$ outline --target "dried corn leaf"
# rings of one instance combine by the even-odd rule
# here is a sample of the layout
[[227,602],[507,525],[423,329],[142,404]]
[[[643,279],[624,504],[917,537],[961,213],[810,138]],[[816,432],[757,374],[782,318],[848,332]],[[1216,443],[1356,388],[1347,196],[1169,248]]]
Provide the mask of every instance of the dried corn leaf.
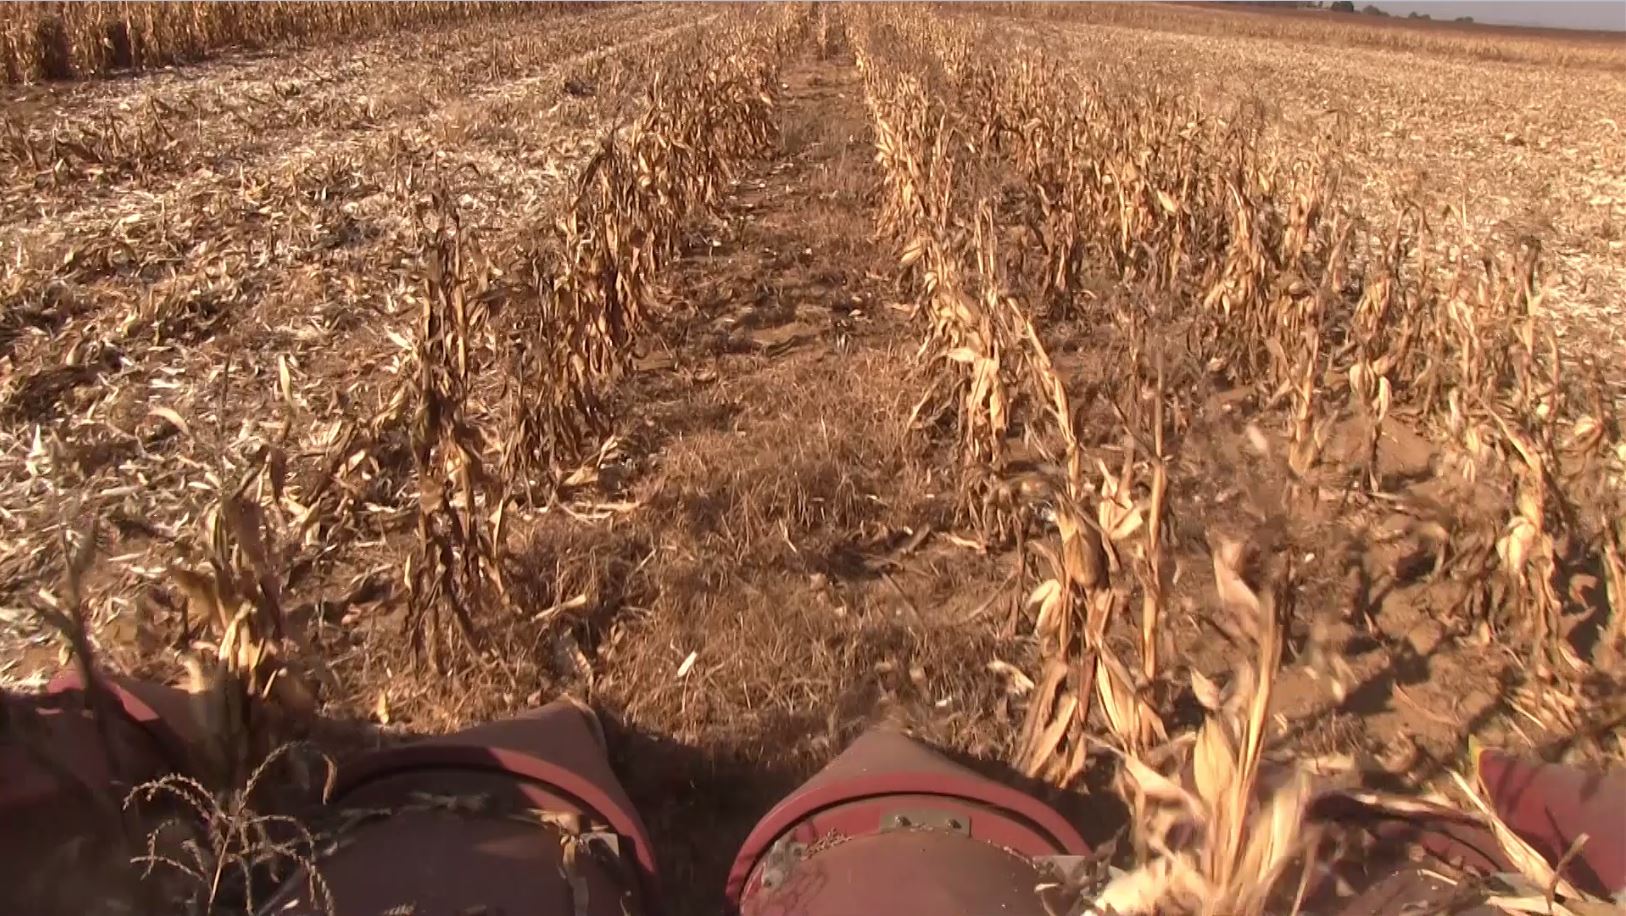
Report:
[[1103,658],[1097,657],[1095,682],[1102,709],[1108,721],[1108,726],[1118,741],[1126,745],[1134,742],[1138,739],[1136,708],[1138,703],[1131,688],[1118,682],[1116,675]]
[[1196,816],[1203,817],[1203,809],[1198,800],[1173,780],[1157,771],[1133,755],[1127,754],[1123,756],[1123,772],[1138,792],[1155,801],[1176,805]]
[[1450,775],[1462,793],[1490,826],[1509,861],[1527,878],[1542,887],[1552,887],[1565,898],[1580,898],[1580,894],[1568,881],[1559,876],[1543,856],[1509,827],[1466,778],[1453,770]]
[[1194,668],[1190,672],[1191,686],[1195,697],[1204,708],[1211,712],[1218,712],[1222,707],[1224,695],[1220,687],[1205,675]]
[[1193,755],[1194,776],[1198,794],[1210,810],[1217,810],[1238,776],[1234,745],[1223,722],[1217,718],[1208,717],[1199,731]]

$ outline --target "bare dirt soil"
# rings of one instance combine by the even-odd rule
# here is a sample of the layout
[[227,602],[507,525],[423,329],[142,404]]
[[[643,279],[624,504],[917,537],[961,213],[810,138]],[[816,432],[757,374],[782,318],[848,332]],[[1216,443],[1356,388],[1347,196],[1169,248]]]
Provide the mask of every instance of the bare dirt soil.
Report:
[[[1030,784],[1012,767],[1043,661],[1031,617],[1041,552],[1028,542],[982,536],[960,511],[953,432],[915,413],[926,387],[919,320],[898,280],[898,252],[876,238],[882,181],[863,83],[850,48],[801,49],[779,72],[776,152],[738,168],[664,268],[655,316],[605,408],[613,430],[555,498],[507,518],[507,611],[485,617],[477,660],[435,673],[408,651],[402,575],[417,501],[404,429],[381,429],[366,450],[336,452],[356,470],[344,526],[291,541],[286,606],[337,679],[322,699],[335,750],[439,732],[573,694],[603,713],[618,768],[656,838],[670,887],[719,888],[732,853],[761,814],[870,724],[891,721],[999,777]],[[417,312],[405,297],[422,265],[417,205],[430,174],[452,190],[477,252],[515,251],[551,229],[596,147],[637,113],[664,43],[726,15],[710,7],[613,7],[536,23],[467,26],[436,37],[403,34],[350,47],[225,60],[152,76],[12,91],[5,117],[37,145],[113,119],[145,139],[125,157],[0,160],[0,685],[34,689],[61,663],[58,636],[32,613],[41,591],[56,588],[62,530],[96,518],[101,546],[85,592],[104,665],[169,680],[200,630],[167,569],[196,557],[193,535],[213,495],[264,443],[278,443],[297,475],[322,466],[348,431],[339,418],[383,416],[406,368]],[[1170,468],[1166,649],[1173,675],[1166,706],[1198,717],[1189,672],[1224,679],[1247,643],[1218,612],[1213,553],[1223,537],[1295,569],[1289,650],[1272,711],[1279,756],[1326,764],[1346,779],[1419,792],[1457,766],[1468,738],[1553,757],[1620,758],[1626,705],[1605,673],[1560,706],[1528,682],[1523,656],[1485,626],[1465,582],[1493,575],[1497,544],[1463,536],[1503,525],[1504,479],[1465,479],[1424,424],[1390,418],[1371,454],[1355,420],[1329,430],[1326,476],[1304,486],[1285,465],[1289,444],[1262,397],[1180,361],[1185,328],[1171,323],[1150,336],[1191,409]],[[1113,68],[1170,73],[1205,97],[1257,91],[1274,110],[1270,143],[1310,145],[1337,119],[1372,217],[1413,186],[1431,208],[1467,198],[1474,232],[1540,236],[1556,260],[1552,305],[1579,346],[1619,348],[1626,168],[1617,124],[1623,77],[1345,48],[1335,58],[1287,42],[986,18],[1010,53],[1114,58]],[[1125,370],[1125,340],[1077,314],[1046,324],[1055,369],[1073,392],[1109,390]],[[1122,826],[1105,762],[1064,790],[1034,785],[1102,841]],[[1106,470],[1125,457],[1111,398],[1079,399],[1080,437]],[[1567,638],[1588,658],[1611,613],[1597,570],[1567,616]],[[1017,458],[1014,488],[1050,486],[1042,460]],[[1352,498],[1348,479],[1374,480],[1379,497]],[[717,900],[699,896],[674,911],[715,912]],[[1133,644],[1127,620],[1108,638]]]

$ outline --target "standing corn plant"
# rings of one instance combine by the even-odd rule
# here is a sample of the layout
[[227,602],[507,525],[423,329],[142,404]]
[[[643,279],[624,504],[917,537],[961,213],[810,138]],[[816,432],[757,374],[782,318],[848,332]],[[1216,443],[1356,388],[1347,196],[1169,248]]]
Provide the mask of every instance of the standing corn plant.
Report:
[[425,269],[422,307],[413,352],[414,367],[411,445],[419,486],[416,548],[405,569],[408,606],[407,625],[414,650],[424,655],[435,669],[445,671],[452,660],[453,639],[460,638],[466,649],[479,647],[474,614],[502,590],[500,559],[503,495],[484,463],[484,440],[471,418],[471,352],[486,320],[485,307],[470,300],[464,235],[458,215],[444,192],[435,192],[419,208]]

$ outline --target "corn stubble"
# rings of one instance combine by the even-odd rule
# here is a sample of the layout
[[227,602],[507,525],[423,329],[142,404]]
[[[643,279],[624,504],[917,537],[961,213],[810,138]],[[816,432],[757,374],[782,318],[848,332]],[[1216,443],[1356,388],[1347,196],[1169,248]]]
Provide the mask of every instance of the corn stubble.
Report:
[[569,4],[493,2],[367,2],[311,4],[292,2],[98,2],[23,2],[8,4],[0,12],[0,76],[8,84],[100,76],[131,69],[140,70],[200,60],[233,48],[261,48],[334,42],[399,30],[537,13],[556,13]]
[[[1011,763],[1027,774],[1064,786],[1077,781],[1091,751],[1104,746],[1117,757],[1141,867],[1110,882],[1088,912],[1258,913],[1291,904],[1315,841],[1302,823],[1311,788],[1303,775],[1264,774],[1272,698],[1295,594],[1292,561],[1211,531],[1220,627],[1253,650],[1222,689],[1192,669],[1189,681],[1206,714],[1196,730],[1171,737],[1163,719],[1181,687],[1162,646],[1170,568],[1163,535],[1180,506],[1170,505],[1168,473],[1193,412],[1194,372],[1254,394],[1278,419],[1287,445],[1280,459],[1298,499],[1311,499],[1345,472],[1326,453],[1336,426],[1358,430],[1348,487],[1380,496],[1379,439],[1394,417],[1430,431],[1462,478],[1506,482],[1502,528],[1465,533],[1449,550],[1478,556],[1469,608],[1522,652],[1534,683],[1553,698],[1576,691],[1589,669],[1561,637],[1560,562],[1591,556],[1604,568],[1614,609],[1621,593],[1619,521],[1585,502],[1600,491],[1613,506],[1620,493],[1618,434],[1598,382],[1566,367],[1543,313],[1540,253],[1532,243],[1511,251],[1474,248],[1405,202],[1396,225],[1374,226],[1339,202],[1337,161],[1321,149],[1286,158],[1265,154],[1257,112],[1210,112],[1169,86],[1123,85],[1020,53],[998,54],[984,21],[895,7],[849,8],[849,24],[885,184],[876,227],[893,244],[921,326],[920,373],[924,393],[909,420],[920,430],[951,429],[960,459],[961,513],[989,541],[1027,540],[1040,568],[1027,602],[1044,658]],[[1106,387],[1071,388],[1047,351],[1048,325],[1055,319],[1106,323],[1121,361]],[[1101,415],[1079,397],[1107,400],[1118,430],[1083,429],[1082,417]],[[1138,635],[1126,644],[1107,635],[1120,618]],[[1105,444],[1123,456],[1115,468],[1090,453]],[[1620,613],[1614,613],[1607,642],[1619,641]]]
[[1536,30],[1536,35],[1522,36],[1509,29],[1490,30],[1436,20],[1418,24],[1398,18],[1285,11],[1286,15],[1249,10],[1244,15],[1199,8],[1160,9],[1143,4],[1039,4],[1016,2],[975,3],[980,9],[1004,16],[1076,22],[1109,27],[1148,28],[1199,35],[1244,36],[1435,55],[1444,57],[1618,71],[1626,70],[1626,52],[1604,32],[1564,33],[1554,30]]
[[[911,428],[952,442],[960,518],[990,544],[1017,544],[1024,605],[1042,656],[1010,765],[1057,786],[1074,786],[1100,751],[1119,761],[1117,784],[1130,810],[1137,867],[1083,893],[1075,912],[1250,914],[1291,904],[1318,838],[1302,822],[1312,791],[1305,775],[1270,771],[1271,706],[1295,613],[1295,564],[1222,531],[1210,532],[1217,624],[1246,650],[1221,685],[1170,655],[1171,536],[1186,511],[1170,482],[1204,385],[1250,391],[1287,443],[1277,459],[1299,500],[1337,486],[1380,497],[1379,442],[1392,421],[1427,429],[1459,475],[1503,488],[1496,529],[1458,531],[1448,548],[1459,568],[1481,572],[1464,609],[1519,649],[1539,690],[1565,698],[1588,674],[1561,634],[1569,602],[1560,568],[1595,559],[1611,609],[1626,601],[1626,518],[1618,424],[1592,375],[1565,363],[1543,315],[1540,251],[1480,249],[1453,235],[1451,221],[1404,202],[1398,223],[1376,227],[1340,203],[1338,163],[1322,149],[1284,158],[1263,152],[1261,114],[1209,111],[1173,86],[1120,84],[1031,56],[1002,54],[980,21],[895,6],[731,14],[672,49],[639,49],[616,70],[649,83],[639,106],[595,144],[561,209],[525,228],[519,245],[489,246],[463,218],[455,180],[428,154],[382,145],[370,152],[416,201],[398,297],[416,322],[398,357],[396,386],[375,416],[315,415],[295,397],[286,360],[275,366],[275,417],[210,439],[209,505],[178,538],[184,559],[168,571],[200,636],[185,660],[211,746],[209,786],[163,789],[211,806],[223,788],[256,784],[255,766],[289,730],[263,716],[308,717],[331,678],[284,606],[283,591],[340,542],[380,533],[361,521],[389,487],[408,495],[399,530],[410,532],[403,625],[418,661],[439,672],[475,662],[489,621],[518,614],[506,581],[509,518],[562,499],[612,435],[611,396],[648,324],[662,312],[662,280],[687,226],[717,203],[739,165],[774,148],[779,65],[803,42],[827,58],[848,46],[857,61],[881,171],[876,230],[892,243],[920,333]],[[185,162],[158,111],[149,130],[39,139],[14,130],[0,141],[0,162],[69,182],[107,164]],[[67,31],[71,73],[94,74],[113,66],[94,49],[111,16],[154,17],[158,3],[13,8],[5,21],[8,81],[52,76],[34,44],[45,16]],[[136,64],[198,56],[226,42],[297,40],[283,4],[216,5],[161,20]],[[207,322],[206,303],[154,294],[132,311],[113,343],[155,345]],[[1091,323],[1115,361],[1105,383],[1081,385],[1064,366],[1058,325]],[[436,4],[354,4],[332,34],[487,11]],[[89,665],[75,594],[91,551],[69,545],[67,602],[46,610]],[[55,494],[70,491],[73,460],[55,437],[39,436],[27,470]],[[307,474],[292,480],[290,431],[298,424],[326,429]],[[255,822],[244,806],[214,807],[206,819],[228,836]],[[1203,709],[1197,727],[1177,734],[1170,711],[1188,689]],[[1337,428],[1357,430],[1352,467],[1340,467],[1328,444]],[[202,422],[160,413],[168,435],[207,439]],[[179,863],[215,892],[221,859]],[[315,163],[314,187],[343,184],[345,164]],[[8,392],[6,409],[26,412],[48,392]],[[1610,615],[1603,645],[1619,647],[1623,615]],[[312,846],[305,836],[277,854],[297,862]],[[98,358],[88,343],[63,369]],[[121,258],[111,242],[82,257]]]

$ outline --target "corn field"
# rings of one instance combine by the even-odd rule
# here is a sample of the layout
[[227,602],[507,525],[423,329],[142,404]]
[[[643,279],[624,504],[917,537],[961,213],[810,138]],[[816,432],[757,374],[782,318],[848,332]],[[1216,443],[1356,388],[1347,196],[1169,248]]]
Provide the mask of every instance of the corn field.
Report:
[[[0,13],[0,50],[15,96],[0,120],[0,630],[0,685],[29,690],[70,659],[188,686],[214,791],[245,791],[288,741],[319,738],[324,717],[364,722],[380,736],[442,731],[571,694],[643,732],[776,773],[814,769],[863,726],[884,720],[1059,793],[1110,794],[1127,813],[1114,867],[1070,888],[1072,913],[1285,912],[1326,845],[1309,814],[1327,785],[1384,788],[1370,804],[1469,803],[1451,783],[1468,740],[1618,764],[1626,565],[1626,466],[1618,337],[1607,329],[1623,259],[1613,217],[1626,214],[1605,109],[1625,95],[1614,50],[1530,34],[1343,32],[1261,14],[1134,6],[1072,11],[1028,6],[15,3]],[[1306,113],[1308,89],[1272,84],[1266,59],[1354,46],[1389,63],[1356,74],[1375,88]],[[1470,93],[1478,112],[1572,79],[1593,87],[1563,118],[1528,111],[1506,125],[1440,116],[1440,135],[1394,114]],[[1483,75],[1470,88],[1421,85],[1388,59],[1403,53]],[[1463,167],[1400,170],[1448,145]],[[704,766],[688,777],[725,796],[730,778]],[[674,850],[682,868],[713,869],[705,850]],[[255,888],[202,888],[199,907]]]
[[[1103,724],[1126,764],[1121,774],[1140,848],[1163,854],[1106,892],[1124,913],[1165,905],[1211,912],[1265,912],[1271,885],[1302,850],[1296,830],[1309,795],[1295,782],[1276,790],[1265,808],[1249,811],[1267,731],[1265,718],[1289,627],[1300,614],[1297,561],[1219,532],[1211,535],[1215,590],[1240,644],[1256,646],[1223,692],[1196,669],[1188,677],[1208,716],[1187,751],[1196,785],[1182,789],[1164,717],[1179,687],[1165,634],[1171,567],[1166,533],[1182,511],[1169,480],[1205,388],[1229,389],[1264,411],[1247,429],[1258,458],[1279,463],[1289,512],[1334,486],[1375,497],[1386,492],[1378,455],[1387,424],[1405,423],[1439,442],[1446,467],[1499,493],[1501,511],[1477,522],[1452,518],[1435,572],[1454,565],[1467,584],[1456,610],[1519,647],[1525,672],[1558,694],[1574,695],[1592,668],[1561,637],[1568,563],[1603,563],[1615,551],[1614,510],[1594,506],[1619,506],[1620,446],[1611,398],[1586,355],[1562,354],[1542,306],[1541,251],[1534,240],[1508,251],[1438,240],[1427,215],[1414,209],[1382,227],[1339,205],[1337,168],[1326,149],[1269,155],[1256,116],[1212,112],[1164,87],[1120,85],[1025,56],[994,52],[982,23],[889,10],[862,17],[855,46],[887,190],[877,227],[892,240],[924,334],[919,356],[928,393],[911,416],[957,430],[964,519],[993,538],[1021,537],[1039,512],[1052,523],[1027,599],[1045,658],[1012,763],[1028,775],[1070,786],[1085,769]],[[1085,323],[1096,347],[1113,354],[1113,376],[1082,390],[1056,369],[1054,324]],[[1198,812],[1204,839],[1193,853],[1171,848],[1171,807]],[[1041,456],[1050,473],[1040,489],[1012,486],[1017,454]],[[1312,632],[1307,656],[1336,660]],[[1341,698],[1348,670],[1324,670]],[[1116,422],[1088,423],[1105,405]]]
[[327,4],[222,2],[115,2],[21,2],[7,5],[0,17],[0,49],[7,84],[102,76],[126,70],[143,70],[202,60],[227,50],[269,48],[349,40],[407,28],[448,26],[485,19],[564,11],[566,5],[486,2],[468,4],[436,2]]

